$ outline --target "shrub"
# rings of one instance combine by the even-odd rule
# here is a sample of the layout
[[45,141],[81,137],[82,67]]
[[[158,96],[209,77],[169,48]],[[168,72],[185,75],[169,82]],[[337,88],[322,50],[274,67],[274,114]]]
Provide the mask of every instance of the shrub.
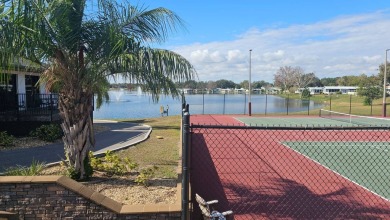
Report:
[[33,160],[31,165],[29,167],[19,166],[15,167],[11,167],[5,170],[5,175],[10,176],[35,176],[40,174],[45,167],[45,163],[34,160]]
[[137,163],[131,161],[131,159],[127,157],[123,159],[118,156],[111,151],[107,150],[105,154],[104,158],[98,158],[94,156],[92,152],[88,153],[91,161],[91,165],[93,169],[105,172],[109,175],[122,175],[135,169],[139,166],[138,165]]
[[302,91],[301,97],[303,98],[307,98],[311,97],[310,90],[306,88]]
[[84,162],[85,179],[87,180],[91,178],[93,174],[93,167],[91,166],[90,159],[89,155],[86,155],[88,156],[84,159],[83,164]]
[[80,173],[77,173],[73,166],[65,165],[66,168],[65,171],[64,175],[74,180],[78,180],[80,177]]
[[1,131],[0,134],[0,146],[6,147],[10,147],[14,145],[14,138],[11,134],[10,136],[6,131]]
[[63,132],[59,124],[49,124],[47,125],[43,125],[39,127],[31,132],[30,131],[30,136],[36,137],[42,140],[52,142],[62,137],[63,136]]
[[150,179],[155,175],[155,171],[159,168],[156,166],[151,166],[153,167],[148,167],[141,170],[139,175],[138,175],[134,181],[135,182],[139,185],[148,186],[149,184]]
[[372,105],[372,98],[368,97],[364,97],[363,105],[365,106],[369,106]]
[[61,161],[60,165],[65,168],[65,173],[64,171],[63,175],[67,176],[72,179],[78,181],[88,180],[92,177],[93,173],[93,169],[90,162],[90,155],[89,155],[85,158],[83,162],[84,164],[84,168],[85,174],[83,179],[80,179],[81,175],[81,173],[76,171],[73,165],[70,164],[69,161],[68,155],[66,155],[66,160]]

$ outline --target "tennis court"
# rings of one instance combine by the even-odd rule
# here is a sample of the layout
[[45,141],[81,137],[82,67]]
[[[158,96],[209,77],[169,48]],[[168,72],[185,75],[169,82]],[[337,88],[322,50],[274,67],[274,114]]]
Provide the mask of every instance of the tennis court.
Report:
[[231,209],[234,213],[234,219],[384,219],[390,218],[390,184],[389,180],[390,160],[390,135],[387,120],[362,119],[358,122],[349,116],[337,116],[337,120],[324,117],[258,117],[215,115],[196,115],[191,117],[192,126],[192,158],[192,190],[209,199],[220,199],[220,209]]
[[390,120],[382,118],[377,117],[361,116],[348,114],[325,110],[321,109],[318,117],[312,117],[287,116],[253,117],[236,117],[236,121],[237,120],[249,126],[300,126],[304,127],[309,126],[323,127],[325,126],[340,127],[363,126],[371,126],[386,127],[390,127]]
[[382,182],[384,175],[388,180],[389,175],[390,165],[388,161],[390,156],[389,152],[390,148],[389,142],[301,142],[281,142],[286,146],[305,156],[314,161],[349,180],[361,186],[382,197],[390,200],[390,181]]
[[[384,198],[390,199],[390,182],[383,183],[379,180],[384,176],[389,176],[390,165],[387,161],[390,156],[390,144],[388,141],[382,142],[373,142],[367,141],[355,142],[333,141],[331,138],[326,141],[301,141],[294,142],[286,141],[281,143],[334,172]],[[324,127],[329,126],[338,127],[361,126],[369,126],[390,127],[390,120],[382,118],[352,115],[331,111],[321,109],[319,117],[238,117],[236,119],[248,125],[286,126],[313,126]]]
[[[389,176],[388,172],[390,169],[390,163],[387,162],[390,157],[390,144],[388,141],[380,142],[374,142],[363,140],[359,142],[347,141],[333,141],[331,137],[325,141],[305,141],[301,140],[293,142],[280,140],[282,144],[290,148],[334,172],[384,198],[390,199],[390,182],[383,183],[379,180],[384,176]],[[352,115],[348,114],[325,110],[321,109],[319,117],[238,117],[236,119],[247,125],[287,126],[293,126],[332,127],[369,126],[390,127],[390,120],[382,118]]]

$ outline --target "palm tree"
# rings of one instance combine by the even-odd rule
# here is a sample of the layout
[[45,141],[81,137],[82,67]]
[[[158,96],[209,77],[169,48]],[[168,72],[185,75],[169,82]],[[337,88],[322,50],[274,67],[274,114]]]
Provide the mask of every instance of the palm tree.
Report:
[[76,179],[82,179],[87,177],[88,153],[95,144],[91,115],[93,99],[95,93],[98,107],[108,99],[109,77],[115,74],[120,74],[129,80],[143,85],[152,95],[154,100],[158,100],[159,94],[177,96],[179,92],[175,89],[174,82],[192,79],[196,74],[192,65],[180,55],[166,50],[151,48],[147,45],[164,42],[171,32],[183,27],[181,19],[173,12],[164,8],[158,8],[149,10],[145,8],[117,2],[112,0],[3,0],[0,6],[0,67],[5,68],[15,62],[15,58],[37,64],[44,69],[40,80],[45,83],[48,89],[59,92],[59,109],[62,120],[62,128],[64,132],[63,142],[68,163],[76,175]]

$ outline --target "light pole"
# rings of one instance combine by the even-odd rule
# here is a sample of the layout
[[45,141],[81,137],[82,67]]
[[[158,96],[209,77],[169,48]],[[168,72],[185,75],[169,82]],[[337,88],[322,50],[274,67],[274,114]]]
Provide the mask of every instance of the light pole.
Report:
[[249,97],[248,108],[249,116],[251,116],[251,55],[252,49],[250,49],[249,52]]
[[383,94],[383,101],[382,116],[385,117],[386,117],[386,92],[387,94],[386,89],[387,73],[387,53],[390,49],[386,49],[385,54],[385,62],[384,75]]

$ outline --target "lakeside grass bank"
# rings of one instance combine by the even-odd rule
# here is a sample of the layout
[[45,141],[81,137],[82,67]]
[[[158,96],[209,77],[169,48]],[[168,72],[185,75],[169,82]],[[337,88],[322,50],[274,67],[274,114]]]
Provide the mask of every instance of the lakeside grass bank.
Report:
[[[337,94],[329,95],[322,94],[318,95],[312,95],[309,100],[321,103],[325,105],[323,109],[339,112],[357,115],[371,116],[375,116],[380,117],[382,114],[382,109],[383,107],[382,103],[382,99],[377,99],[373,100],[372,105],[364,105],[364,97],[355,95],[351,95]],[[281,94],[280,97],[292,99],[301,99],[299,94]],[[319,109],[311,109],[309,112],[310,115],[319,115]],[[289,113],[295,115],[307,115],[309,111],[303,111],[299,112]],[[387,107],[387,115],[389,115],[390,113],[389,107]]]

